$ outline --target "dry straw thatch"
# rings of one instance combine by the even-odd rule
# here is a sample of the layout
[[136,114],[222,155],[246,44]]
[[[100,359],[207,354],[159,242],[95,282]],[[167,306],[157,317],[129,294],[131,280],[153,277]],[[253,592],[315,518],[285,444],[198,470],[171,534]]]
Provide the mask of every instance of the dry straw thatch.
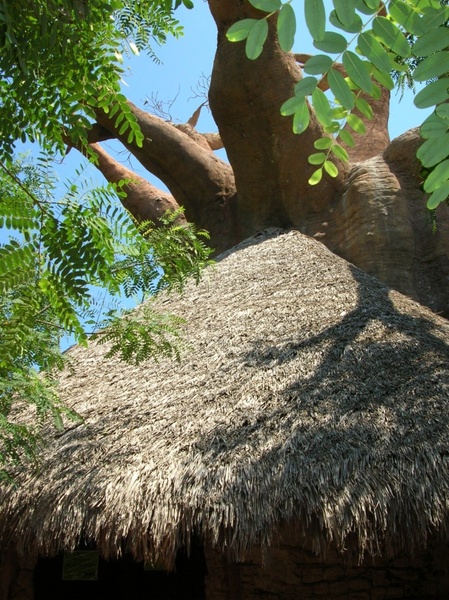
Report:
[[38,475],[30,470],[19,473],[19,486],[4,492],[0,508],[0,534],[24,548],[31,547],[45,553],[75,547],[81,538],[94,540],[107,557],[127,548],[139,558],[154,551],[168,562],[193,529],[235,558],[255,543],[269,543],[280,522],[294,522],[300,535],[319,544],[331,539],[342,547],[350,536],[361,550],[396,549],[424,545],[430,530],[447,535],[449,488],[449,324],[329,252],[323,245],[296,232],[267,232],[242,244],[206,273],[199,286],[189,286],[182,298],[170,297],[158,301],[162,309],[186,318],[185,338],[189,345],[180,363],[164,360],[135,367],[104,358],[105,346],[71,349],[74,371],[63,374],[61,388],[64,399],[85,417],[85,424],[70,427],[62,434],[51,434]]

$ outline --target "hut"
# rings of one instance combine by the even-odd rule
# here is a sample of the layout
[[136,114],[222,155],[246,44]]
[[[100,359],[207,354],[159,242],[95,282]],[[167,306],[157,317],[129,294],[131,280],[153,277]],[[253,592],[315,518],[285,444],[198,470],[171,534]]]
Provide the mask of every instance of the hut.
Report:
[[[415,302],[395,292],[300,233],[269,230],[241,244],[206,271],[200,285],[189,285],[182,297],[162,297],[156,301],[160,308],[183,318],[185,347],[179,363],[163,359],[135,366],[104,357],[107,347],[96,344],[70,350],[71,366],[60,378],[62,398],[85,419],[61,432],[48,432],[38,472],[30,468],[18,471],[15,486],[4,487],[0,504],[1,599],[142,598],[197,600],[318,599],[449,598],[449,324]],[[61,580],[60,573],[80,550],[98,553],[97,574],[84,581]],[[159,566],[146,571],[144,564]]]

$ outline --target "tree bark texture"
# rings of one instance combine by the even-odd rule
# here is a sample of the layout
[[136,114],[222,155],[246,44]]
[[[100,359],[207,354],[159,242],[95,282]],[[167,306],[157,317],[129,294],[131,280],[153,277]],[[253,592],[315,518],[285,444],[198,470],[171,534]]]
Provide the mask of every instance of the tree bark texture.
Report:
[[[220,135],[202,135],[195,129],[196,119],[182,126],[169,123],[130,104],[144,135],[143,147],[128,143],[108,114],[99,112],[91,136],[93,147],[99,158],[98,167],[110,182],[124,177],[130,180],[124,205],[139,219],[157,220],[163,210],[184,206],[187,220],[209,231],[212,245],[218,253],[230,248],[243,239],[271,226],[297,229],[320,240],[332,250],[402,292],[407,294],[436,311],[449,317],[449,209],[444,205],[437,210],[437,233],[433,233],[420,184],[419,165],[415,155],[420,139],[417,131],[412,131],[390,143],[388,134],[389,92],[383,89],[381,98],[373,103],[374,119],[366,121],[367,136],[356,136],[356,147],[349,150],[350,164],[338,164],[339,174],[335,179],[325,176],[319,185],[312,187],[307,182],[315,167],[308,164],[308,156],[315,151],[314,142],[324,134],[319,123],[312,114],[310,127],[300,135],[292,133],[292,118],[280,116],[280,105],[293,94],[294,86],[302,76],[300,55],[286,54],[279,47],[274,25],[270,22],[270,33],[261,55],[255,62],[246,59],[243,43],[229,43],[226,38],[226,30],[239,19],[262,16],[245,0],[208,0],[217,28],[218,38],[209,95],[210,105]],[[162,192],[115,161],[96,142],[115,137],[153,174],[167,186],[169,193]],[[214,155],[213,149],[223,144],[230,164]]]

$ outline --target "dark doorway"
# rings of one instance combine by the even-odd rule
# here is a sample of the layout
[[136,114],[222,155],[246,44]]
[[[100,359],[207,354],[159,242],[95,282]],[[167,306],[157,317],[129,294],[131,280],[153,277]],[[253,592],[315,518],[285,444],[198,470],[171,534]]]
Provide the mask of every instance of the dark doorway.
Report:
[[205,600],[204,579],[206,572],[204,556],[201,547],[193,543],[189,557],[182,550],[178,553],[175,570],[171,572],[145,569],[144,563],[134,561],[132,557],[126,556],[118,560],[105,560],[99,557],[98,566],[98,579],[89,581],[68,581],[62,579],[63,567],[63,554],[50,558],[40,558],[36,567],[34,580],[35,600],[196,600]]

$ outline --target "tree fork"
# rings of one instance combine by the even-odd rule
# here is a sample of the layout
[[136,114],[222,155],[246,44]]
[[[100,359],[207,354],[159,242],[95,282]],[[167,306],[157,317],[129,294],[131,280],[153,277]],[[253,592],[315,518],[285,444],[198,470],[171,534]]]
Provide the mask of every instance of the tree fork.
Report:
[[158,178],[167,186],[177,203],[185,208],[187,220],[195,222],[198,227],[207,229],[211,236],[211,244],[218,251],[225,250],[241,240],[236,229],[236,212],[237,195],[233,171],[229,165],[214,154],[205,140],[201,143],[189,134],[153,115],[149,114],[129,103],[144,136],[142,147],[127,142],[127,134],[120,135],[113,119],[103,112],[97,111],[97,124],[112,132],[146,169]]

